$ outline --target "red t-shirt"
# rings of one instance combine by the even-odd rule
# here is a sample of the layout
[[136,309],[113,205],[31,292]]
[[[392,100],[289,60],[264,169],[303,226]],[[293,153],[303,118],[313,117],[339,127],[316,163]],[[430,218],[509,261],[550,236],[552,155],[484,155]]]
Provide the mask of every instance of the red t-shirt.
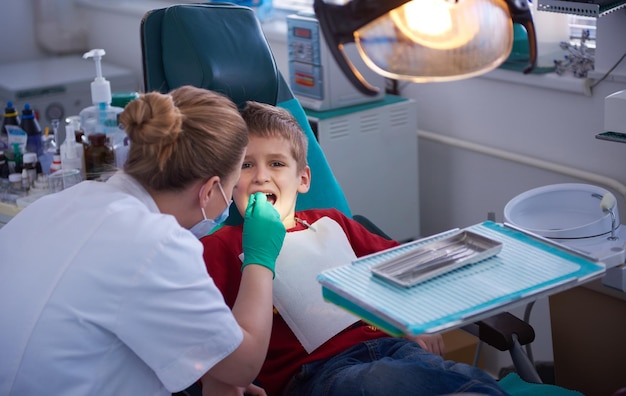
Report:
[[[267,356],[257,380],[269,395],[279,395],[290,379],[303,364],[337,355],[352,346],[364,341],[389,336],[385,333],[362,322],[358,322],[338,334],[309,354],[305,350],[278,312],[274,309],[273,327]],[[241,273],[242,233],[243,225],[237,226],[226,226],[213,234],[200,239],[204,246],[204,259],[209,273],[222,293],[227,304],[232,308],[238,293],[241,279]],[[323,217],[328,217],[336,221],[343,228],[357,258],[398,245],[396,241],[388,240],[370,232],[357,222],[347,217],[336,209],[320,209],[297,212],[297,217],[311,224]],[[304,226],[299,223],[293,228],[287,232],[303,230]]]

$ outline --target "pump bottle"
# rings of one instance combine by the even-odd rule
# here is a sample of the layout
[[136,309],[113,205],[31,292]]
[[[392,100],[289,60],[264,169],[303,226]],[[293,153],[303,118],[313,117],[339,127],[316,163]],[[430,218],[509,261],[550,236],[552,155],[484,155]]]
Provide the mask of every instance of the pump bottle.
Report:
[[118,116],[124,109],[115,106],[111,106],[112,98],[110,82],[102,76],[101,59],[105,52],[103,49],[94,49],[82,55],[84,59],[93,58],[96,66],[96,76],[90,87],[91,89],[92,105],[84,109],[79,113],[81,128],[87,136],[96,133],[113,134],[119,130],[118,123]]

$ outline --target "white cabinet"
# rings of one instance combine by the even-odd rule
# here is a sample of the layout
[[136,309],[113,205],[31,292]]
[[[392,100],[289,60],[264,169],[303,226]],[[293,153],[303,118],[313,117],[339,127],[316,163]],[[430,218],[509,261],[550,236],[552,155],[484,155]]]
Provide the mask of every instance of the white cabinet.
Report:
[[352,213],[365,216],[390,236],[399,241],[406,241],[420,237],[418,181],[418,160],[417,115],[416,104],[414,100],[388,95],[383,101],[323,112],[306,111],[310,122],[331,167],[348,200]]

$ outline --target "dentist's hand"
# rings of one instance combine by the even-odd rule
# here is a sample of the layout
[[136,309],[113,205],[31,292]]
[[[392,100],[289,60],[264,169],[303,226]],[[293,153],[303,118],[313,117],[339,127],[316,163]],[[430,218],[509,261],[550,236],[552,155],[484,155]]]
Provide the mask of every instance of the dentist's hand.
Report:
[[242,268],[250,264],[255,264],[263,266],[269,269],[274,273],[276,259],[282,247],[286,231],[275,208],[268,202],[265,194],[258,192],[251,195],[245,213],[243,228],[243,241],[242,239],[244,258]]

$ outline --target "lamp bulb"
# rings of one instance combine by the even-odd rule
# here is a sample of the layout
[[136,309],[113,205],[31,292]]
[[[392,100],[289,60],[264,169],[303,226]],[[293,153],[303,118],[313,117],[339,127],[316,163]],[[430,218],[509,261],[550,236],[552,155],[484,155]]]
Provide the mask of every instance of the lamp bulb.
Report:
[[479,25],[471,7],[467,7],[469,0],[460,0],[456,2],[452,0],[413,0],[391,11],[390,15],[396,27],[406,36],[413,41],[428,48],[449,50],[463,46],[473,39],[479,31]]

